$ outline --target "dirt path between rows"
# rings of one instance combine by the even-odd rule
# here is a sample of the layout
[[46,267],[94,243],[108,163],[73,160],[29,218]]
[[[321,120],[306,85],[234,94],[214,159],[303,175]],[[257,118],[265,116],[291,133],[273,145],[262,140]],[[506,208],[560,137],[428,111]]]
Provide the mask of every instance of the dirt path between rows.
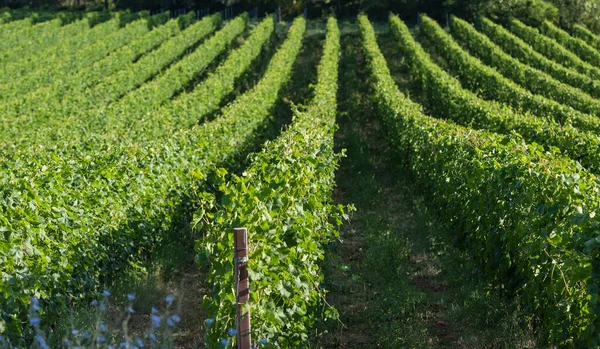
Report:
[[[340,320],[329,324],[316,340],[314,347],[331,348],[528,348],[536,347],[528,329],[508,302],[500,298],[480,276],[466,254],[455,248],[452,237],[431,211],[396,154],[387,144],[370,100],[366,74],[357,35],[345,35],[342,42],[338,122],[340,126],[336,140],[339,149],[345,148],[347,153],[337,174],[337,188],[334,195],[337,202],[357,206],[350,221],[342,226],[340,241],[332,246],[325,267],[325,286],[329,291],[327,301],[339,310]],[[380,43],[388,50],[393,43],[389,38],[383,38]],[[403,76],[397,77],[401,89]]]

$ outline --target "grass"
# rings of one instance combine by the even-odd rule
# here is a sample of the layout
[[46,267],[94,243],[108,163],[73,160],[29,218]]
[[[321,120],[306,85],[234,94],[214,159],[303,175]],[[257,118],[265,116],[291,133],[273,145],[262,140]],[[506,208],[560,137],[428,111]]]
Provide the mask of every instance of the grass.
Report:
[[[477,272],[477,267],[464,252],[457,248],[454,239],[437,219],[433,208],[428,207],[426,198],[422,197],[397,153],[384,141],[385,135],[370,101],[365,69],[359,48],[358,36],[348,35],[343,38],[343,49],[338,121],[340,129],[337,135],[338,149],[347,148],[347,156],[343,161],[337,175],[336,201],[344,204],[353,203],[357,209],[349,223],[343,226],[339,243],[333,244],[324,268],[329,293],[327,299],[340,312],[340,322],[326,324],[315,337],[314,347],[331,348],[421,348],[425,347],[452,348],[534,348],[537,344],[533,331],[510,299],[503,299]],[[401,69],[394,69],[399,86],[407,92],[408,82]],[[384,36],[382,48],[388,51],[393,49],[392,43]],[[392,65],[401,65],[401,59],[393,58]]]
[[[82,338],[70,335],[72,330],[104,336],[118,342],[139,338],[148,338],[148,332],[152,327],[152,309],[155,308],[163,318],[163,326],[155,333],[162,333],[166,328],[166,317],[177,313],[182,322],[167,330],[169,335],[165,335],[167,347],[190,348],[203,348],[204,319],[206,318],[201,306],[202,299],[206,291],[202,284],[203,272],[195,266],[193,250],[182,244],[171,244],[158,251],[151,262],[146,265],[144,269],[133,269],[120,275],[109,287],[111,297],[100,297],[96,300],[101,304],[105,301],[105,310],[93,302],[89,305],[80,305],[72,308],[68,314],[64,314],[63,320],[51,326],[40,326],[49,347],[63,347],[63,338]],[[108,328],[109,334],[99,333],[98,324],[102,323]],[[166,301],[167,297],[174,297],[174,301],[171,305]],[[128,300],[128,294],[133,294],[136,299]],[[128,307],[134,309],[133,314],[127,311]]]

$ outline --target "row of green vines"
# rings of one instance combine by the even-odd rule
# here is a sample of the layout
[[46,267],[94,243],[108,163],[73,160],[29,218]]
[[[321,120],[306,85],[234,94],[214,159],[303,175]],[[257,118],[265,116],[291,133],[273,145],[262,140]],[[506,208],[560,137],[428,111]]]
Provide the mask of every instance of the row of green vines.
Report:
[[[526,144],[518,134],[504,136],[484,131],[478,131],[424,115],[422,108],[401,93],[392,78],[377,44],[374,32],[367,18],[361,15],[359,22],[375,102],[388,132],[390,140],[405,157],[405,163],[419,185],[430,199],[430,206],[439,208],[439,218],[451,224],[456,235],[480,266],[479,271],[510,295],[518,296],[522,309],[543,322],[542,333],[549,342],[564,346],[587,347],[600,344],[597,313],[598,279],[597,263],[600,245],[598,213],[600,184],[595,176],[585,171],[575,161],[548,153],[535,144]],[[392,30],[403,46],[402,51],[425,54],[415,41],[406,25],[393,14],[390,19]]]
[[327,31],[313,99],[305,111],[297,111],[290,127],[275,140],[265,144],[263,151],[251,156],[252,163],[242,176],[235,176],[231,181],[222,183],[219,188],[218,199],[214,196],[204,204],[212,210],[202,210],[196,220],[203,223],[207,233],[197,244],[198,260],[210,263],[209,280],[213,287],[211,294],[204,302],[214,323],[209,327],[207,342],[210,348],[216,344],[229,328],[235,328],[236,301],[232,288],[234,284],[234,267],[232,257],[233,227],[246,227],[248,231],[251,296],[246,308],[252,313],[252,335],[254,340],[268,347],[307,347],[309,331],[316,322],[336,314],[334,309],[328,306],[325,300],[325,290],[319,287],[322,276],[319,264],[324,257],[324,246],[338,235],[336,227],[345,215],[343,207],[332,204],[331,193],[335,183],[334,173],[340,155],[335,153],[333,147],[333,136],[335,129],[338,64],[340,49],[340,35],[336,20],[331,17],[327,23]]

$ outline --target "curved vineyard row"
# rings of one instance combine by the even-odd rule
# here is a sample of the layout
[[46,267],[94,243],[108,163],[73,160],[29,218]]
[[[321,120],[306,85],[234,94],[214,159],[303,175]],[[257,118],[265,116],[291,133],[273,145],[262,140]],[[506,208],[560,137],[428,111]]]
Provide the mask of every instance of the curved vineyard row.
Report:
[[557,27],[553,24],[545,20],[541,27],[541,32],[547,36],[552,38],[585,61],[597,67],[600,66],[600,53],[581,39],[573,37],[563,30]]
[[42,66],[18,79],[4,84],[0,85],[0,102],[9,100],[50,84],[58,77],[84,69],[96,62],[104,58],[113,51],[129,43],[136,38],[145,34],[150,31],[150,23],[161,25],[169,18],[163,15],[159,15],[154,18],[137,20],[116,31],[108,27],[106,32],[97,32],[95,36],[88,32],[86,36],[91,44],[81,48],[81,44],[84,40],[76,36],[76,40],[79,44],[71,46],[65,42],[60,46],[64,48],[68,47],[69,52],[55,52],[56,62],[47,62],[51,67],[49,70],[47,66]]
[[[523,304],[543,319],[549,340],[563,345],[576,338],[578,344],[586,346],[597,339],[593,329],[598,320],[591,310],[596,306],[595,297],[598,279],[592,275],[592,260],[599,254],[594,242],[597,235],[594,230],[597,220],[591,213],[598,204],[596,177],[584,171],[573,161],[546,153],[534,145],[528,145],[518,136],[500,136],[491,133],[469,129],[424,115],[421,107],[400,93],[377,46],[373,30],[365,16],[360,16],[359,22],[370,72],[374,78],[372,86],[379,111],[391,139],[401,154],[406,154],[407,165],[420,185],[431,199],[432,207],[443,207],[439,214],[448,222],[455,222],[456,231],[466,241],[466,245],[494,283],[502,285],[512,292],[518,293]],[[407,27],[397,17],[391,16],[390,21],[394,34],[402,39],[403,51],[422,51],[413,40]],[[563,278],[548,277],[555,274],[558,267]],[[581,186],[584,190],[573,192],[573,186]]]
[[25,118],[33,113],[44,114],[45,110],[52,110],[52,101],[62,101],[66,94],[75,94],[82,93],[87,88],[99,82],[117,72],[126,69],[135,63],[137,59],[153,50],[172,37],[178,34],[197,20],[195,14],[187,15],[171,20],[164,25],[158,26],[101,60],[94,63],[88,68],[59,77],[49,86],[39,88],[19,98],[15,98],[4,103],[0,103],[0,110],[4,120],[13,120],[17,118]]
[[[112,129],[125,130],[130,128],[133,121],[137,119],[143,119],[148,114],[175,95],[180,92],[206,69],[218,56],[222,54],[235,39],[244,32],[248,20],[247,13],[229,22],[223,29],[207,40],[197,49],[184,57],[152,80],[127,94],[117,101],[109,106],[105,112],[107,116],[95,118],[91,116],[85,123],[89,131],[99,134],[107,134]],[[72,137],[77,134],[77,120],[74,120],[73,129],[63,129],[65,131],[64,137]]]
[[39,69],[51,67],[55,64],[59,64],[64,55],[74,54],[74,47],[81,47],[80,44],[92,44],[120,28],[123,22],[127,23],[136,19],[139,15],[126,14],[102,23],[90,29],[88,33],[82,37],[76,36],[77,40],[73,40],[67,39],[66,45],[57,45],[46,47],[43,44],[38,47],[36,54],[28,57],[22,60],[14,60],[2,65],[0,72],[0,82],[3,84],[10,84],[10,82],[23,77]]
[[[288,38],[273,58],[266,74],[258,85],[224,110],[222,116],[212,122],[189,129],[185,127],[166,138],[149,139],[145,143],[110,141],[104,142],[93,149],[80,148],[76,158],[66,159],[56,157],[48,160],[42,169],[27,176],[16,176],[5,173],[0,179],[8,200],[0,201],[5,216],[12,219],[2,222],[7,228],[9,246],[26,246],[27,256],[20,248],[2,252],[4,274],[18,276],[13,283],[1,283],[0,287],[12,296],[1,299],[6,305],[6,313],[24,317],[29,298],[33,295],[39,297],[50,318],[66,306],[66,301],[86,297],[79,292],[97,287],[102,276],[110,275],[143,258],[161,241],[167,241],[169,232],[189,210],[189,202],[194,202],[203,182],[204,175],[217,166],[225,166],[255,141],[260,125],[264,123],[278,97],[278,93],[289,77],[292,65],[301,45],[304,29],[304,20],[298,20],[290,30]],[[25,264],[29,267],[24,273],[20,267]],[[37,289],[47,290],[42,294],[38,294]],[[12,323],[18,329],[23,325]]]
[[178,34],[196,21],[196,15],[192,14],[179,17],[171,20],[164,25],[156,27],[103,59],[82,70],[59,77],[51,85],[39,88],[19,98],[15,98],[4,103],[0,103],[0,110],[5,120],[14,120],[18,117],[24,118],[33,113],[43,113],[50,108],[54,100],[62,101],[66,94],[77,94],[117,72],[126,69],[133,64],[142,56],[150,52],[172,37]]
[[[184,85],[209,63],[238,35],[243,31],[246,25],[246,16],[241,16],[230,22],[221,30],[192,53],[176,63],[157,78],[135,90],[131,93],[137,100],[137,105],[122,105],[118,102],[107,107],[90,113],[86,118],[75,120],[53,130],[47,137],[60,139],[60,146],[56,146],[46,151],[21,149],[10,155],[12,162],[15,166],[7,165],[15,176],[24,177],[28,175],[35,175],[36,169],[18,167],[21,161],[29,161],[33,160],[42,163],[52,163],[57,167],[70,167],[74,170],[80,167],[78,160],[86,153],[95,156],[99,155],[116,161],[106,161],[102,168],[88,168],[82,175],[83,183],[107,172],[111,172],[121,165],[117,160],[127,145],[136,148],[140,146],[129,139],[119,139],[120,147],[114,148],[99,139],[110,135],[95,127],[99,120],[106,119],[116,120],[127,117],[124,113],[133,116],[143,115],[142,107],[147,107],[147,111],[153,110],[151,106],[158,106]],[[86,132],[81,139],[74,134],[79,128],[83,128]],[[71,128],[77,121],[80,127]],[[47,184],[53,183],[53,178]],[[61,137],[61,132],[66,132]],[[88,167],[84,162],[83,166]]]
[[147,118],[140,118],[130,121],[134,125],[125,129],[116,128],[110,123],[111,133],[125,134],[129,137],[141,138],[154,137],[167,134],[175,128],[191,126],[200,121],[210,113],[217,111],[220,103],[226,96],[233,92],[235,84],[257,58],[272,35],[274,30],[274,21],[273,17],[267,17],[253,30],[250,36],[239,49],[233,51],[219,67],[200,83],[190,92],[181,94],[169,103],[159,109]]
[[600,79],[600,70],[586,62],[585,62],[551,38],[545,36],[540,33],[538,29],[529,27],[516,19],[511,19],[509,29],[517,36],[527,43],[538,52],[560,64],[567,68],[574,69],[585,75],[589,76],[596,80]]
[[38,37],[33,37],[24,42],[21,35],[17,44],[15,43],[16,47],[12,47],[11,49],[0,54],[0,62],[5,64],[12,60],[17,60],[26,58],[39,52],[40,48],[62,45],[66,41],[71,41],[75,43],[79,41],[85,43],[81,36],[85,34],[92,27],[99,23],[109,19],[109,15],[102,13],[90,13],[82,19],[60,27],[55,31],[46,31]]
[[[425,17],[420,29],[421,35],[434,47],[437,54],[441,55],[453,71],[457,73],[463,83],[470,89],[485,99],[498,101],[509,105],[519,112],[527,112],[564,125],[570,124],[584,131],[600,132],[600,120],[594,116],[584,114],[539,95],[535,95],[505,77],[494,69],[486,65],[465,51],[454,41],[450,35],[435,22]],[[459,20],[453,17],[451,20],[453,33],[457,36],[464,36],[458,33],[465,24]],[[494,65],[500,65],[502,61],[494,55]],[[486,46],[479,49],[482,51],[493,52]],[[512,66],[514,71],[518,72],[518,66]],[[467,45],[470,47],[477,44]]]
[[[243,33],[247,23],[247,15],[244,14],[229,22],[213,36],[205,40],[197,49],[185,56],[149,81],[119,98],[115,94],[115,101],[103,108],[93,107],[82,112],[86,114],[85,118],[80,114],[69,114],[65,127],[58,127],[59,122],[65,122],[65,120],[50,120],[50,124],[43,129],[46,139],[60,139],[63,145],[70,145],[62,149],[74,149],[81,144],[85,144],[93,148],[93,139],[97,135],[110,135],[110,129],[119,128],[129,128],[132,121],[136,119],[143,119],[151,112],[173,96],[184,89],[191,81],[202,73],[218,56],[224,52],[234,39]],[[122,80],[120,85],[114,85],[120,88],[123,84]],[[156,68],[148,65],[148,68],[155,69]]]
[[499,25],[494,23],[488,19],[481,17],[476,24],[477,28],[504,51],[522,62],[547,73],[556,79],[588,93],[592,96],[597,98],[600,97],[600,83],[594,79],[582,74],[575,70],[567,68],[536,51],[529,45],[506,29]]
[[[428,107],[435,112],[435,116],[447,118],[465,126],[470,126],[480,129],[484,129],[503,134],[518,132],[529,142],[536,142],[556,152],[563,151],[572,158],[581,162],[583,166],[596,170],[600,169],[600,140],[594,133],[581,131],[570,125],[562,125],[525,113],[516,112],[504,105],[493,101],[486,101],[480,98],[473,92],[463,89],[459,81],[452,77],[432,61],[427,53],[410,37],[405,36],[392,25],[392,32],[399,42],[400,49],[408,63],[411,76],[417,80],[423,88]],[[423,29],[434,21],[423,15],[421,20]]]
[[[2,41],[0,41],[0,53],[8,52],[15,48],[19,49],[22,45],[35,47],[35,45],[43,44],[43,40],[60,32],[63,24],[68,23],[74,20],[78,19],[78,15],[73,13],[61,13],[57,16],[52,13],[43,13],[6,25],[2,26]],[[23,38],[28,38],[28,41],[24,41]]]
[[[297,347],[305,344],[314,322],[324,317],[323,313],[332,311],[323,303],[325,292],[318,287],[322,279],[319,264],[324,257],[324,246],[338,234],[332,220],[340,224],[343,210],[332,205],[331,199],[338,156],[333,149],[333,134],[335,129],[338,64],[340,49],[337,21],[331,17],[327,24],[327,30],[314,98],[306,110],[297,112],[289,128],[274,141],[266,143],[262,152],[251,156],[252,163],[242,175],[221,186],[218,195],[223,197],[218,202],[213,198],[203,206],[217,205],[217,209],[206,214],[210,217],[206,236],[196,243],[201,260],[210,261],[209,281],[214,286],[208,302],[209,316],[217,320],[208,333],[208,347],[216,346],[226,329],[235,326],[230,320],[235,318],[235,299],[230,291],[234,278],[230,257],[233,242],[232,227],[244,226],[248,228],[252,246],[249,255],[249,267],[252,271],[253,286],[257,291],[253,292],[249,306],[255,328],[254,335],[275,345],[285,347]],[[197,219],[203,222],[205,213],[201,212]]]
[[484,35],[476,31],[470,24],[454,17],[451,21],[451,33],[455,37],[467,48],[469,52],[486,64],[496,69],[502,74],[511,80],[532,92],[566,105],[585,113],[600,115],[600,102],[578,89],[560,82],[545,73],[520,62],[516,59],[503,52],[500,48],[493,43]]
[[589,45],[597,50],[600,50],[600,37],[599,37],[584,26],[579,24],[574,24],[572,30],[572,34],[577,37],[585,41]]
[[69,118],[83,118],[85,113],[98,109],[102,110],[108,103],[115,101],[153,77],[176,60],[187,51],[214,31],[221,23],[220,13],[206,18],[190,26],[177,35],[164,42],[156,49],[143,56],[134,63],[105,78],[97,84],[90,86],[80,93],[66,95],[64,99],[54,99],[47,101],[42,110],[35,110],[30,113],[20,115],[16,118],[6,118],[0,126],[3,128],[0,134],[0,140],[9,141],[14,145],[23,142],[28,143],[34,136],[41,143],[51,130],[59,131],[61,127],[52,129],[54,125],[64,125]]

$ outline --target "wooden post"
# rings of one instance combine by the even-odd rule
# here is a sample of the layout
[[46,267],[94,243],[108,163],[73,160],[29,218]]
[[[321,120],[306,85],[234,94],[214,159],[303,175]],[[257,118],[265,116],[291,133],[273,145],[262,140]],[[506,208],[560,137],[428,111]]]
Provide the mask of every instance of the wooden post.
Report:
[[243,313],[243,304],[247,303],[249,299],[249,283],[247,265],[248,255],[247,232],[247,228],[234,228],[234,255],[236,291],[237,315],[237,345],[238,349],[251,349],[250,312]]

